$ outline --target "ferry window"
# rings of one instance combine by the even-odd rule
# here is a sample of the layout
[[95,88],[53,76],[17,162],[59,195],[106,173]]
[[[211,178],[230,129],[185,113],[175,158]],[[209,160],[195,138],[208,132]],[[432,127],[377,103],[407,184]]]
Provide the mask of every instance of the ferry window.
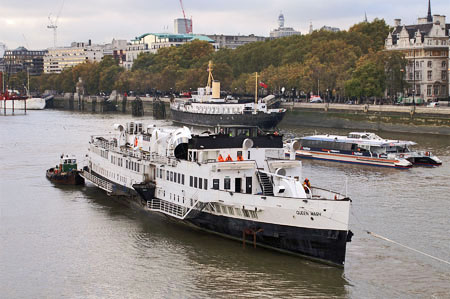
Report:
[[190,176],[189,185],[191,188],[193,185],[193,178],[194,177]]
[[141,165],[137,164],[137,172],[141,171],[140,170],[140,167],[139,166]]
[[206,179],[204,179],[204,189],[207,190],[208,182],[208,180]]
[[128,160],[126,160],[126,167],[128,170]]
[[178,174],[178,183],[181,183],[180,177],[181,179],[181,175],[179,172]]
[[250,160],[250,151],[248,151],[248,158],[246,159]]
[[174,182],[177,183],[177,173],[174,173]]
[[182,183],[184,186],[184,182],[185,178],[184,174],[182,174]]
[[166,171],[166,179],[169,181],[170,174],[169,171]]
[[194,177],[194,188],[197,188],[197,177]]
[[203,183],[203,179],[201,178],[199,178],[198,184],[198,188],[201,189],[203,188],[202,183]]
[[224,189],[228,190],[229,189],[231,188],[231,179],[229,178],[225,178],[224,181]]
[[213,179],[213,189],[218,190],[219,188],[219,179]]
[[173,181],[173,173],[174,172],[170,171],[170,181]]
[[237,157],[242,156],[242,151],[237,151]]
[[160,177],[162,180],[163,176],[163,171],[164,170],[160,169]]

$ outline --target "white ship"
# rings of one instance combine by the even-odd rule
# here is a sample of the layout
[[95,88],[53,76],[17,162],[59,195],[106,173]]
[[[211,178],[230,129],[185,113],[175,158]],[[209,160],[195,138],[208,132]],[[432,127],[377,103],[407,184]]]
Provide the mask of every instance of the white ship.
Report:
[[[296,151],[296,158],[307,158],[332,161],[359,164],[398,168],[408,168],[414,165],[420,165],[437,166],[442,164],[441,160],[430,152],[424,151],[415,151],[411,147],[417,144],[411,141],[394,140],[384,139],[373,133],[363,132],[350,132],[348,136],[328,135],[317,135],[302,137],[297,140],[300,144],[300,149]],[[290,155],[289,145],[286,146],[286,155]]]
[[284,158],[282,136],[275,134],[264,134],[256,127],[233,126],[217,128],[215,133],[194,134],[186,127],[168,130],[135,122],[116,126],[117,134],[109,136],[93,136],[90,143],[87,165],[82,173],[83,177],[111,195],[125,195],[141,208],[151,213],[160,213],[210,232],[260,246],[321,261],[342,267],[345,261],[346,243],[350,241],[352,234],[349,230],[350,199],[344,195],[317,187],[315,182],[311,185],[303,185],[301,161],[295,160],[296,141],[292,144],[291,159]]
[[4,109],[6,104],[6,109],[25,110],[37,110],[41,110],[45,108],[46,106],[46,99],[44,98],[30,98],[26,99],[13,99],[15,100],[10,99],[4,100],[5,99],[0,100],[0,109]]

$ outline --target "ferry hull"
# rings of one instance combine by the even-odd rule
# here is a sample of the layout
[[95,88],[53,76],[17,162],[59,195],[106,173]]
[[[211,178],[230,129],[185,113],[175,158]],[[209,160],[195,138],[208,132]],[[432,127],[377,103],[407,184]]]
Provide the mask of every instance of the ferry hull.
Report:
[[[402,169],[409,169],[412,165],[405,166],[397,164],[394,160],[367,157],[365,156],[357,156],[337,154],[324,153],[320,152],[304,151],[297,151],[296,155],[296,159],[313,159],[327,161],[346,163],[364,165]],[[288,157],[290,153],[285,153],[286,157]]]
[[283,118],[286,112],[284,111],[273,113],[243,114],[203,114],[178,111],[174,109],[171,109],[172,119],[174,122],[187,125],[204,126],[211,127],[219,125],[234,125],[257,126],[263,129],[268,129],[275,128]]
[[345,262],[346,243],[349,242],[353,234],[349,231],[330,230],[296,227],[253,221],[210,214],[202,211],[196,218],[188,219],[186,221],[204,230],[234,239],[242,241],[244,236],[247,243],[253,244],[254,240],[254,232],[256,237],[255,244],[258,246],[265,247],[286,253],[300,256],[336,266],[343,267]]

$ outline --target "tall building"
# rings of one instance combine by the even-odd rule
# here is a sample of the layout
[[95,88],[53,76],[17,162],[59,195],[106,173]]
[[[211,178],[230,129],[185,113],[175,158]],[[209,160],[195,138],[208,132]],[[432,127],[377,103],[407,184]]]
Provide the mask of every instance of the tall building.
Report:
[[10,74],[14,74],[22,71],[26,72],[28,71],[30,75],[40,75],[43,71],[43,58],[47,51],[48,50],[28,50],[23,47],[18,47],[17,49],[11,50],[6,50],[3,57],[4,63],[4,70]]
[[416,25],[401,25],[401,19],[395,19],[394,31],[390,32],[385,42],[385,48],[388,50],[395,50],[403,52],[408,62],[405,73],[406,79],[410,86],[406,92],[410,95],[414,95],[427,101],[431,101],[441,99],[448,99],[450,86],[449,83],[449,66],[450,24],[445,23],[446,16],[440,15],[431,15],[431,5],[429,0],[427,17],[419,17]]
[[174,33],[177,34],[192,34],[193,32],[192,24],[192,20],[190,19],[178,18],[174,20]]
[[284,27],[284,23],[285,21],[284,16],[280,11],[280,15],[278,17],[278,28],[274,29],[270,32],[270,38],[272,39],[290,36],[295,35],[301,35],[301,31],[297,31],[290,27]]
[[248,35],[221,35],[216,34],[212,35],[207,35],[207,38],[208,37],[216,42],[218,46],[218,48],[224,48],[235,49],[240,46],[248,43],[260,41],[265,41],[267,37],[260,36],[256,36],[252,34],[247,36]]

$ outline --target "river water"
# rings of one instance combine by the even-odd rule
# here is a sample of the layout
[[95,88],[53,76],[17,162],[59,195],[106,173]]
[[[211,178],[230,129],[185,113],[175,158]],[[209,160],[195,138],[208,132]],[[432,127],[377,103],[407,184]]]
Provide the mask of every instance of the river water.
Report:
[[[161,216],[144,214],[115,201],[91,185],[80,187],[56,187],[45,179],[45,170],[57,164],[60,153],[73,153],[82,161],[87,151],[90,135],[111,132],[113,123],[124,123],[132,118],[122,115],[74,113],[65,111],[46,110],[42,111],[29,111],[27,115],[0,116],[0,298],[55,298],[59,297],[160,298],[236,297],[373,298],[450,298],[450,265],[369,235],[364,230],[369,230],[405,245],[445,260],[450,261],[450,137],[412,134],[379,133],[383,137],[412,140],[419,143],[420,148],[435,152],[443,161],[443,166],[434,168],[420,167],[407,170],[388,169],[328,162],[307,161],[303,163],[305,176],[314,184],[344,192],[347,181],[347,191],[352,200],[351,229],[356,234],[348,246],[345,269],[338,269],[263,249],[243,248],[239,243],[201,232],[167,220]],[[315,128],[294,128],[282,123],[283,131],[297,136],[313,132]],[[348,133],[347,130],[316,128],[319,133]],[[172,125],[166,121],[156,121],[157,125]]]

